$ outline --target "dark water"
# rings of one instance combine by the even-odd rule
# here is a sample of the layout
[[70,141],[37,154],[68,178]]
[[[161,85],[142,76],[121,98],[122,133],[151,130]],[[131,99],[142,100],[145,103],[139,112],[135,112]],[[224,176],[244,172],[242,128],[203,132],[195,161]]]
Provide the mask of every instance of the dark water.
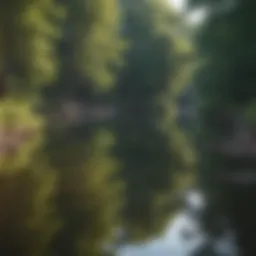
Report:
[[[190,191],[187,196],[187,204],[184,210],[179,213],[173,220],[171,220],[162,237],[141,245],[125,245],[117,250],[117,255],[120,256],[190,256],[201,247],[205,245],[207,241],[206,237],[200,228],[200,224],[198,220],[203,203],[202,198],[198,192],[194,192]],[[234,239],[232,235],[227,233],[227,235],[215,242],[214,247],[218,256],[237,256]]]

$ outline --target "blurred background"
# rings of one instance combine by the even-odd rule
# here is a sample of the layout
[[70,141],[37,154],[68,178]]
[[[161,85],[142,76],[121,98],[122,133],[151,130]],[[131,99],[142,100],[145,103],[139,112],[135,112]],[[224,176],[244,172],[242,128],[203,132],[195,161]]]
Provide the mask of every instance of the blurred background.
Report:
[[2,0],[0,6],[0,251],[3,256],[255,256],[256,252],[256,86],[256,35],[254,27],[256,0],[18,0]]

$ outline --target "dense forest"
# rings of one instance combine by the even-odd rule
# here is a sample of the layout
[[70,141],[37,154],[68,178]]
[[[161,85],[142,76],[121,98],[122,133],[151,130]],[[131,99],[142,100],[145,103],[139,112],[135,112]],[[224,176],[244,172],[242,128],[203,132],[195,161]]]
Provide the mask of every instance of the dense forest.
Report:
[[[195,101],[198,113],[195,137],[198,151],[198,175],[199,183],[206,195],[208,203],[203,220],[204,228],[211,238],[212,242],[228,229],[234,230],[238,249],[238,255],[245,256],[254,255],[256,251],[255,236],[256,225],[255,218],[256,211],[255,204],[255,190],[256,144],[255,129],[256,111],[255,104],[256,88],[254,84],[255,80],[255,42],[256,38],[253,29],[255,15],[256,2],[252,0],[227,1],[223,0],[189,0],[190,8],[206,8],[207,17],[197,30],[194,37],[196,50],[198,57],[199,67],[192,77],[196,97]],[[212,252],[203,251],[200,255],[217,255]]]
[[[88,0],[84,1],[50,0],[20,0],[0,3],[1,20],[0,33],[1,57],[0,65],[1,107],[1,151],[0,194],[1,198],[0,231],[0,250],[5,255],[22,256],[57,255],[61,256],[90,255],[106,255],[106,245],[117,242],[121,239],[128,241],[141,241],[160,234],[178,205],[175,194],[188,183],[179,176],[188,177],[193,161],[193,155],[182,133],[175,124],[175,97],[173,92],[186,83],[183,70],[189,74],[189,67],[194,57],[194,53],[185,32],[186,26],[182,18],[173,11],[167,1],[146,1]],[[115,231],[122,229],[124,235],[118,238]],[[187,152],[181,150],[183,144]]]
[[[230,228],[235,230],[240,256],[253,256],[256,250],[255,237],[255,221],[256,207],[254,203],[255,190],[256,144],[255,129],[256,119],[255,58],[255,36],[253,30],[256,5],[255,0],[238,0],[234,3],[224,0],[188,0],[187,11],[204,8],[207,15],[203,23],[191,27],[184,16],[174,11],[168,0],[10,0],[0,2],[0,199],[0,250],[3,255],[22,256],[99,256],[114,255],[114,251],[106,250],[111,245],[132,242],[141,242],[160,235],[181,204],[179,197],[180,192],[193,185],[201,188],[207,199],[207,206],[202,217],[202,226],[212,242]],[[196,255],[215,255],[210,245]]]

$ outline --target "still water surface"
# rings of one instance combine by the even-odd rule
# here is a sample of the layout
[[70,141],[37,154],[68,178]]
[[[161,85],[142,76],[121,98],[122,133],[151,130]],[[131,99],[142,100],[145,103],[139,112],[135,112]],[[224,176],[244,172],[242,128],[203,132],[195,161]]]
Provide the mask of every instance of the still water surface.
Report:
[[[190,256],[193,251],[205,242],[205,236],[201,230],[198,222],[195,215],[203,206],[203,199],[201,195],[197,191],[193,191],[188,193],[187,200],[187,204],[185,209],[177,215],[175,219],[171,221],[162,237],[153,241],[140,245],[127,245],[120,248],[117,253],[118,256]],[[220,256],[235,256],[236,254],[234,246],[234,241],[232,236],[228,235],[216,243],[216,251],[218,251]],[[189,234],[189,239],[184,237],[184,231]]]

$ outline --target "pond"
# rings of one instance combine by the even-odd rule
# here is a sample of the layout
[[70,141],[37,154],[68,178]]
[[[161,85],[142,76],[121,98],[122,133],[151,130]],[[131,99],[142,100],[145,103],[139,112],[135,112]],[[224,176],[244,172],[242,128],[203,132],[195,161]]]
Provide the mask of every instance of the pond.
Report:
[[[173,220],[171,220],[162,237],[141,245],[127,245],[120,248],[117,252],[117,256],[187,256],[191,256],[195,250],[204,245],[206,241],[206,237],[200,229],[200,224],[196,217],[199,215],[199,211],[202,207],[202,198],[198,192],[193,191],[188,193],[187,198],[187,204],[184,210],[179,213]],[[235,256],[236,254],[234,243],[234,238],[228,234],[215,243],[215,250],[217,256]]]

